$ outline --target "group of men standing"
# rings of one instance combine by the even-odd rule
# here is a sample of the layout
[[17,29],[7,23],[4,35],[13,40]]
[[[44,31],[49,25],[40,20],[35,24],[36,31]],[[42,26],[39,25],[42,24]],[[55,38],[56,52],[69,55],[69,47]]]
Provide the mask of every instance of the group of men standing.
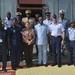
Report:
[[[11,65],[13,70],[16,70],[16,68],[21,68],[21,66],[19,66],[20,59],[22,55],[21,54],[23,49],[27,51],[24,51],[26,60],[27,67],[31,67],[32,65],[32,55],[33,45],[35,41],[36,47],[38,58],[38,65],[36,66],[40,66],[42,64],[46,66],[48,65],[47,62],[48,64],[47,55],[47,46],[49,43],[49,54],[53,56],[53,62],[52,66],[56,65],[57,63],[59,68],[60,66],[61,68],[61,52],[63,56],[64,55],[64,51],[66,48],[66,42],[67,38],[66,40],[67,36],[69,40],[68,42],[69,48],[68,47],[69,54],[68,52],[69,60],[69,64],[70,66],[73,62],[72,61],[72,49],[73,51],[75,57],[75,48],[74,46],[75,42],[75,22],[73,22],[70,24],[68,20],[65,17],[64,19],[65,13],[64,9],[59,11],[60,15],[60,16],[59,20],[55,14],[50,19],[51,14],[50,12],[46,12],[46,14],[45,12],[46,18],[47,19],[43,20],[43,16],[42,18],[39,14],[34,15],[37,17],[35,18],[31,17],[31,10],[27,10],[25,11],[26,17],[22,18],[21,17],[22,13],[18,12],[16,13],[16,17],[12,19],[11,18],[11,13],[9,12],[7,12],[7,16],[4,20],[2,25],[1,20],[0,23],[2,26],[0,28],[0,33],[1,31],[0,38],[0,46],[2,54],[2,58],[3,66],[2,70],[5,71],[6,71],[6,64],[7,60],[6,59],[7,53],[7,49],[9,50],[10,50]],[[75,64],[75,58],[74,56],[74,66]],[[2,36],[2,35],[6,37],[5,38],[3,37]],[[71,24],[71,27],[69,27],[70,26]],[[62,53],[61,51],[62,48]],[[68,26],[69,28],[68,30]],[[4,49],[5,47],[6,49]],[[23,47],[24,46],[26,47]]]

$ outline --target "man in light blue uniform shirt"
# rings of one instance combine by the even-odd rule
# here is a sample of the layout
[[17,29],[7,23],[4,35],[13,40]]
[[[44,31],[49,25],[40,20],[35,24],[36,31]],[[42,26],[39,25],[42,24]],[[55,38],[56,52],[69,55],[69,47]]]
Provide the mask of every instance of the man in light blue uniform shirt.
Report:
[[51,13],[50,12],[46,12],[45,15],[46,15],[46,19],[42,22],[45,24],[49,26],[52,22],[51,18],[50,20],[50,15]]
[[[68,21],[65,17],[64,19],[65,13],[65,11],[63,10],[61,10],[59,11],[60,17],[58,21],[59,23],[63,24],[64,29],[65,27],[65,33],[67,31],[69,24],[69,19]],[[66,48],[66,43],[65,41],[64,45],[61,46],[62,50],[62,55],[64,55],[64,52]]]
[[4,22],[5,27],[10,28],[12,25],[11,13],[9,12],[7,12],[6,18],[3,20]]
[[[52,18],[53,23],[50,25],[50,37],[52,48],[53,64],[51,65],[54,66],[57,64],[58,64],[58,67],[61,67],[61,43],[63,46],[64,42],[65,32],[64,33],[65,30],[61,23],[58,23],[57,20],[57,16],[54,14]],[[57,50],[57,55],[56,53]]]
[[39,17],[39,23],[36,25],[35,25],[34,29],[35,27],[36,39],[36,44],[38,48],[38,66],[40,66],[43,62],[43,65],[47,66],[47,49],[48,39],[47,34],[48,36],[48,29],[47,25],[43,24],[43,20],[42,17]]
[[[69,46],[68,46],[68,58],[70,59],[68,60],[68,65],[72,65],[73,64],[73,60],[72,60],[73,58],[72,58],[72,55],[74,55],[74,66],[75,66],[75,22],[73,22],[70,24],[71,27],[68,28],[68,39],[69,39]],[[72,54],[73,53],[73,54]]]
[[[11,13],[9,12],[7,12],[6,17],[3,21],[4,23],[5,28],[3,29],[7,29],[11,27],[12,25]],[[10,53],[9,51],[11,50],[8,48],[9,44],[8,45],[9,41],[7,39],[6,41],[7,45],[6,43],[7,47],[7,53],[9,57]]]
[[[40,16],[39,14],[35,14],[35,21],[36,25],[39,23],[38,20]],[[35,45],[36,49],[36,54],[38,57],[38,49],[37,45]]]
[[[47,25],[48,25],[48,29],[49,27],[52,23],[52,19],[51,21],[50,16],[51,13],[50,12],[46,12],[45,15],[46,15],[46,19],[42,22]],[[48,37],[49,47],[49,55],[52,55],[52,47],[50,43],[50,39]]]

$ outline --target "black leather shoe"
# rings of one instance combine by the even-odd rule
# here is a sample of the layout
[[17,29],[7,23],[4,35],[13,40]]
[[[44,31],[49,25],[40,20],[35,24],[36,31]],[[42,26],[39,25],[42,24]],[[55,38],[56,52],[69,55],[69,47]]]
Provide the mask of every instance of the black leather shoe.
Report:
[[58,65],[56,63],[54,64],[51,65],[53,66]]
[[62,65],[58,65],[59,69],[61,66]]
[[72,64],[73,63],[68,63],[68,66],[71,66]]
[[2,69],[2,71],[7,72],[7,70],[6,69]]
[[18,70],[16,68],[12,68],[12,70]]
[[37,67],[41,66],[43,64],[37,64]]
[[44,64],[45,67],[49,66],[47,65],[49,64]]
[[17,66],[17,68],[24,68],[21,66]]
[[45,67],[48,67],[48,64],[45,64]]
[[33,66],[31,65],[27,65],[28,68],[31,68]]

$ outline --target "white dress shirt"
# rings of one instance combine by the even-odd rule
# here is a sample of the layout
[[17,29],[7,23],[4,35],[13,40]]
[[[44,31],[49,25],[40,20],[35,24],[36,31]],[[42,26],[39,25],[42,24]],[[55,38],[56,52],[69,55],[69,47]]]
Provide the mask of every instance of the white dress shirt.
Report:
[[61,23],[55,23],[57,24],[52,23],[49,27],[51,34],[51,36],[61,36],[63,31],[65,31],[65,30]]

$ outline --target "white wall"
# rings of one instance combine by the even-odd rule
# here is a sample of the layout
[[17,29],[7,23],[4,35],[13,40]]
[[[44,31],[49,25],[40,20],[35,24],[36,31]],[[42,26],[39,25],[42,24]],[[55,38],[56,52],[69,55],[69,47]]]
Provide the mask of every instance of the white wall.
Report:
[[[75,20],[75,13],[74,15],[75,11],[75,0],[43,0],[43,4],[47,4],[49,8],[50,13],[51,11],[51,16],[55,13],[59,18],[59,11],[60,9],[64,9],[65,11],[65,17],[69,19],[71,21]],[[72,3],[72,1],[73,1],[73,2]]]
[[[51,13],[51,15],[53,15],[54,9],[52,8],[54,8],[53,4],[53,0],[43,0],[43,4],[46,4],[47,5],[49,10]],[[45,10],[44,12],[46,12]]]
[[73,17],[74,22],[75,20],[75,0],[73,0],[73,16],[72,14]]
[[59,0],[59,10],[62,9],[66,10],[65,11],[65,17],[72,21],[73,18],[71,14],[72,14],[72,0]]
[[[0,1],[0,11],[1,11],[1,0]],[[0,12],[0,16],[1,16],[1,12]]]
[[3,20],[6,16],[6,14],[9,10],[11,12],[11,16],[15,17],[16,9],[17,0],[1,0],[1,16]]
[[[45,4],[49,7],[45,9],[47,10],[45,10],[43,11],[43,15],[46,11],[50,11],[51,12],[51,16],[55,13],[59,18],[59,11],[60,9],[64,9],[66,13],[65,12],[65,17],[69,19],[70,21],[75,20],[75,0],[43,0],[43,4]],[[1,12],[0,10],[0,16],[3,18],[1,19],[5,18],[7,11],[10,11],[13,17],[15,17],[16,9],[17,0],[0,0],[0,8]],[[72,1],[73,1],[73,2],[72,3]]]

